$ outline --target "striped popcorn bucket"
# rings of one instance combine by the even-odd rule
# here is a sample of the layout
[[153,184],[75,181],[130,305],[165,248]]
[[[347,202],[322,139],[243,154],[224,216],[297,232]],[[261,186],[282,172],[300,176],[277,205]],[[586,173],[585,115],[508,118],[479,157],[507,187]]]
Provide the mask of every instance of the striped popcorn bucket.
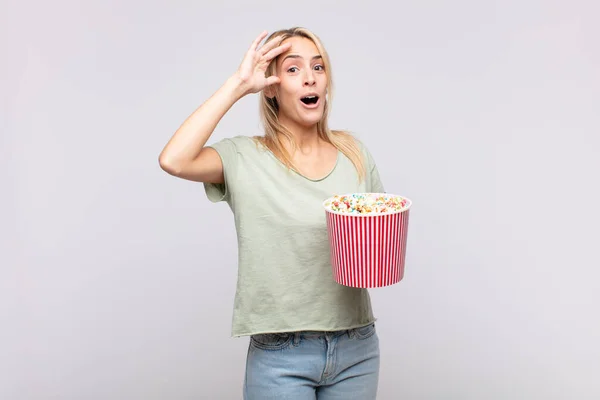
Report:
[[[412,202],[404,197],[387,194],[380,195],[399,197],[406,201],[406,205],[402,210],[385,213],[361,214],[350,214],[333,211],[324,205],[332,199],[326,200],[323,204],[325,208],[332,268],[335,281],[342,285],[359,288],[369,288],[389,286],[397,283],[403,278],[404,272],[409,216],[409,209]],[[379,195],[366,192],[365,195]]]

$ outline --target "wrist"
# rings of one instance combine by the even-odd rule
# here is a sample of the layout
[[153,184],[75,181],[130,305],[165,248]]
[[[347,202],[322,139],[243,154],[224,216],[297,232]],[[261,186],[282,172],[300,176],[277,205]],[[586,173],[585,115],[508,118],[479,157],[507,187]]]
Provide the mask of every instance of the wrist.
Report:
[[249,93],[249,91],[243,80],[239,76],[236,72],[226,80],[225,86],[233,95],[236,99],[240,99]]

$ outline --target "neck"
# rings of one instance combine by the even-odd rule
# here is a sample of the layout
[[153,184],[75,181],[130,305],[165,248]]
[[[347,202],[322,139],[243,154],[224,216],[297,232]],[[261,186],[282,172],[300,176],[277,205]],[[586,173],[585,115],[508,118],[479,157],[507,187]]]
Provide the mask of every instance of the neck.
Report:
[[[292,139],[297,149],[302,152],[310,151],[319,147],[320,147],[322,140],[319,136],[316,124],[309,127],[299,126],[291,122],[293,121],[282,121],[282,124],[289,130],[292,135]],[[291,152],[292,148],[291,143],[284,139],[284,144],[287,150]]]

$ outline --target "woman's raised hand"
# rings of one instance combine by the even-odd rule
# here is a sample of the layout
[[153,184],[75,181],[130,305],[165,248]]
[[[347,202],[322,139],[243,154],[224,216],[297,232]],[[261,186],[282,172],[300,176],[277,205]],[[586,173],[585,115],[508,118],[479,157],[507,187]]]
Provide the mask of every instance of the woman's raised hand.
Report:
[[276,76],[265,77],[265,73],[270,62],[276,57],[290,48],[291,44],[288,43],[278,46],[279,40],[275,39],[265,44],[259,48],[259,45],[267,35],[267,31],[263,31],[253,42],[240,65],[236,73],[246,93],[256,93],[271,85],[279,83],[280,79]]

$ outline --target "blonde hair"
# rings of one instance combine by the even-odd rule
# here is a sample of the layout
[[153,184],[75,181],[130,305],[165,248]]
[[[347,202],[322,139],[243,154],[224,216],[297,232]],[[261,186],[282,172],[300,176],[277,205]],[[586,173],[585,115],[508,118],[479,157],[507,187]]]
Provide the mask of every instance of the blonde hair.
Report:
[[[331,106],[333,87],[330,59],[320,39],[306,28],[296,27],[288,29],[275,31],[266,39],[266,43],[272,40],[279,40],[279,44],[290,37],[301,37],[311,40],[317,48],[321,56],[327,76],[327,93],[323,116],[317,124],[317,131],[320,138],[336,147],[340,151],[352,162],[357,171],[360,182],[365,176],[365,170],[362,153],[358,143],[351,134],[343,131],[330,130],[328,126],[328,117]],[[284,146],[280,136],[282,136],[289,140],[294,151],[297,149],[293,134],[279,122],[278,116],[279,106],[276,99],[268,97],[264,90],[260,92],[260,117],[265,130],[265,135],[254,138],[260,143],[266,147],[285,165],[289,168],[298,171],[293,162],[290,154]],[[271,76],[275,74],[277,57],[268,66],[265,76]]]

